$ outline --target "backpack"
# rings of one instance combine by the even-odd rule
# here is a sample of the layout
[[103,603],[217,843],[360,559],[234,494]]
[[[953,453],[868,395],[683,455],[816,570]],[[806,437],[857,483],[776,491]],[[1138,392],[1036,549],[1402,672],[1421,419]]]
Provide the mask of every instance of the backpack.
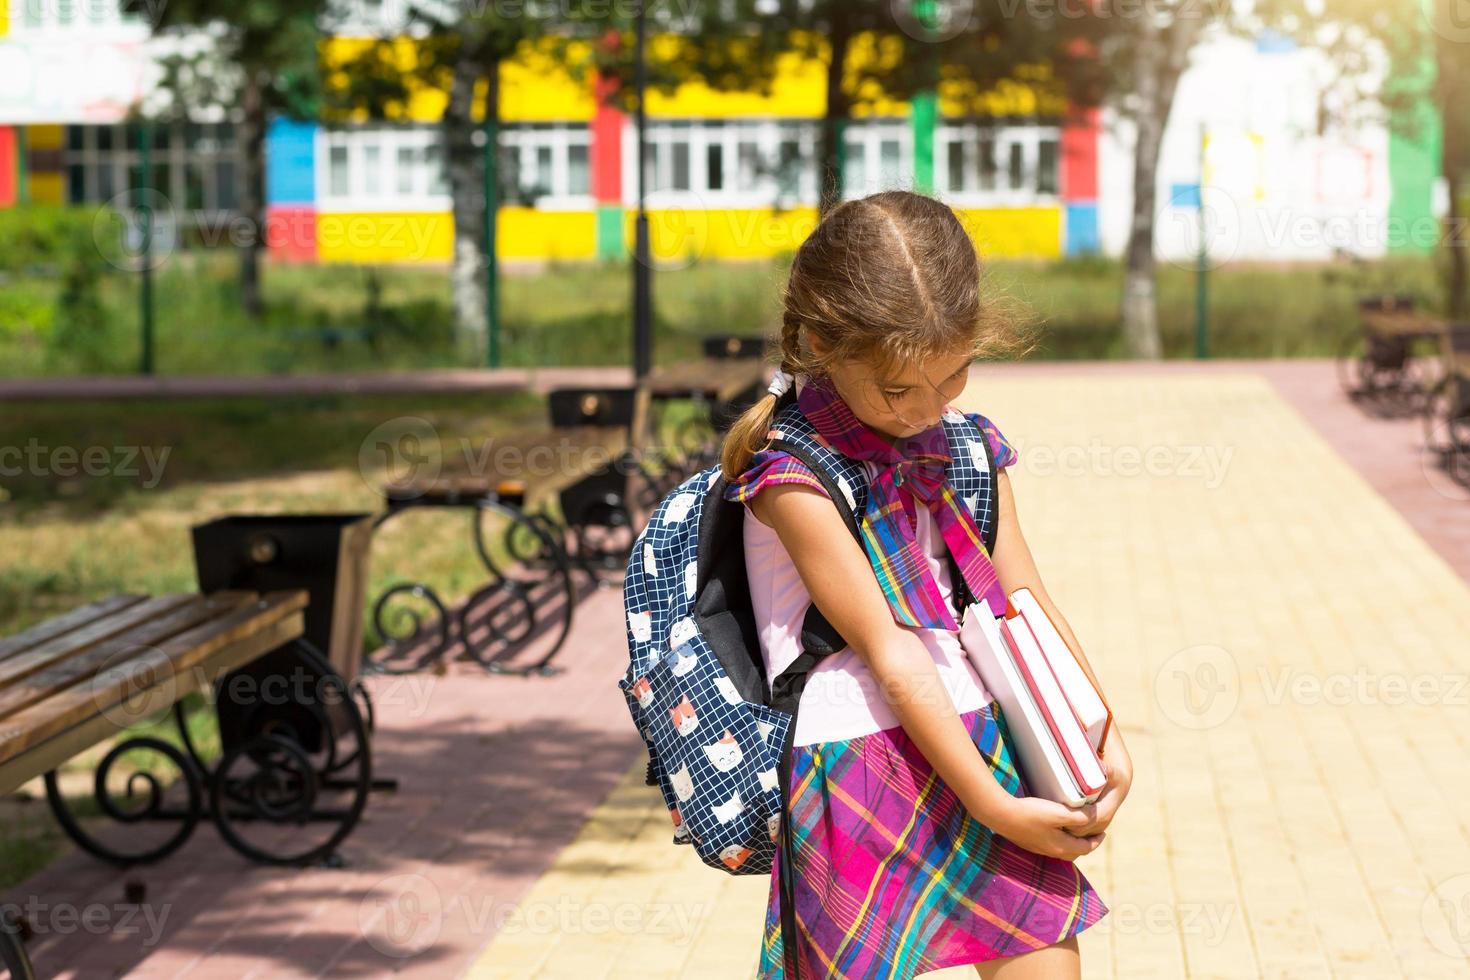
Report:
[[[747,577],[743,541],[745,504],[723,499],[727,482],[718,463],[690,475],[661,499],[633,543],[623,587],[630,664],[618,684],[649,753],[646,782],[659,787],[674,824],[673,842],[691,845],[705,864],[736,875],[770,874],[778,846],[791,848],[783,817],[788,790],[791,737],[806,676],[820,659],[847,646],[813,603],[803,619],[800,656],[768,686]],[[855,539],[869,490],[866,466],[825,445],[797,406],[794,388],[777,401],[770,447],[792,453],[818,476]],[[971,418],[950,409],[942,419],[951,456],[946,477],[980,529],[987,553],[994,549],[996,473],[988,439]],[[974,600],[950,558],[955,595],[964,605]],[[783,911],[791,908],[790,898],[783,894]]]

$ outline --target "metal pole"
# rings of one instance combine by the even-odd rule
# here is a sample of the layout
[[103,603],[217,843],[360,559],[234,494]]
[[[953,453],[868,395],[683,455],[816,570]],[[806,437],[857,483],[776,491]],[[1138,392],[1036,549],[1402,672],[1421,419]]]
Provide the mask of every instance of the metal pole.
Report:
[[151,254],[153,227],[153,212],[148,200],[148,193],[151,188],[151,146],[153,135],[153,123],[145,118],[139,126],[140,176],[139,187],[135,188],[135,201],[140,222],[141,289],[140,294],[141,312],[141,348],[140,373],[151,376],[155,371],[154,355],[154,311],[151,266]]
[[[911,100],[911,121],[913,134],[914,162],[913,186],[915,191],[924,194],[933,194],[935,190],[934,177],[934,154],[937,105],[938,46],[930,43],[922,56],[924,83]],[[914,17],[925,33],[926,39],[932,36],[937,24],[938,12],[936,0],[914,0],[912,10]]]
[[1208,326],[1208,257],[1206,215],[1203,199],[1205,183],[1206,128],[1201,122],[1199,145],[1199,182],[1197,190],[1197,207],[1200,239],[1198,253],[1196,303],[1196,357],[1202,359],[1209,357]]
[[490,69],[497,75],[487,80],[486,98],[483,127],[484,139],[483,151],[484,231],[483,235],[486,268],[487,363],[490,368],[500,367],[500,324],[498,298],[497,216],[498,212],[497,148],[498,142],[498,60]]
[[633,269],[634,369],[635,381],[640,385],[651,371],[652,343],[651,263],[649,229],[645,203],[647,158],[645,103],[647,82],[646,59],[646,4],[639,0],[636,8],[635,91],[637,104],[635,120],[637,139],[637,211],[635,221],[635,244]]

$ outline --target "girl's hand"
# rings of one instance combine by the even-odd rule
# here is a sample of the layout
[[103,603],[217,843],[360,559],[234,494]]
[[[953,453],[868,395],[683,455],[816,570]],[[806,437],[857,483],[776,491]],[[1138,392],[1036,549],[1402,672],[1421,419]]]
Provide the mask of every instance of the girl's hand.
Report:
[[1094,820],[1073,832],[1083,836],[1101,833],[1105,831],[1130,790],[1132,778],[1131,760],[1126,760],[1126,750],[1122,758],[1116,763],[1105,758],[1101,760],[1107,780],[1099,797],[1091,806],[1095,813]]
[[1095,821],[1094,803],[1075,809],[1053,801],[1037,797],[1012,797],[999,814],[985,821],[993,830],[1029,851],[1046,856],[1070,861],[1095,850],[1105,837],[1104,833],[1082,834],[1083,829]]

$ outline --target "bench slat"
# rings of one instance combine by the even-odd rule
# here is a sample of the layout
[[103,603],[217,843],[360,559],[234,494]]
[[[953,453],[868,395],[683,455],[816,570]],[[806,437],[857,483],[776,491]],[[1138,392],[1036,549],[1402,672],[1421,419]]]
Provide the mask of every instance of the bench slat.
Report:
[[717,401],[730,401],[758,383],[766,381],[769,369],[762,361],[709,359],[702,361],[685,362],[658,369],[649,376],[649,391],[658,397],[681,397],[693,391]]
[[[87,724],[111,713],[121,724],[140,720],[125,708],[126,699],[162,685],[166,695],[145,701],[159,709],[214,678],[217,667],[234,666],[239,658],[252,659],[303,633],[307,594],[303,589],[269,593],[255,601],[250,593],[215,593],[215,597],[244,595],[244,603],[218,612],[214,618],[163,641],[143,656],[129,661],[127,671],[105,671],[89,683],[75,684],[44,701],[0,721],[0,767],[75,726]],[[269,641],[263,646],[257,641],[263,637]]]
[[73,630],[145,600],[147,596],[131,594],[117,594],[74,609],[66,613],[37,624],[20,633],[0,639],[0,661],[61,636]]
[[99,644],[198,600],[197,594],[168,594],[131,605],[65,633],[0,662],[0,694],[37,672],[82,653]]
[[19,681],[0,687],[0,720],[15,714],[99,673],[127,673],[133,669],[132,661],[145,655],[169,638],[209,622],[256,598],[251,592],[221,592],[210,596],[187,596],[185,603],[137,624],[63,660],[57,660]]
[[546,430],[519,436],[496,449],[514,448],[518,451],[509,457],[520,463],[505,473],[495,471],[496,453],[491,452],[478,462],[488,468],[488,472],[471,474],[445,473],[433,479],[384,484],[384,495],[391,502],[469,501],[494,491],[503,480],[519,480],[526,486],[526,498],[539,500],[553,495],[598,467],[616,460],[628,445],[627,430],[613,427],[573,426]]

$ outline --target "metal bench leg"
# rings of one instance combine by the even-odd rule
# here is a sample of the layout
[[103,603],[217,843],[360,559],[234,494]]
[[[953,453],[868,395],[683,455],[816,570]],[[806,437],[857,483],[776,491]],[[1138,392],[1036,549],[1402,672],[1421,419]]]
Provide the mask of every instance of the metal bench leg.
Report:
[[[100,760],[93,779],[93,797],[101,814],[127,827],[143,821],[177,822],[178,828],[158,845],[118,851],[111,843],[105,844],[82,828],[59,789],[56,771],[48,772],[44,777],[48,803],[61,828],[82,850],[102,860],[122,867],[155,862],[173,853],[190,838],[203,813],[203,793],[201,776],[192,759],[174,746],[157,738],[139,737],[118,743]],[[180,771],[185,790],[182,808],[165,804],[166,788],[156,773],[142,770],[129,771],[120,801],[107,783],[113,769],[124,756],[135,751],[153,752],[165,758]]]
[[[340,863],[335,851],[360,820],[373,787],[370,737],[364,716],[347,682],[311,644],[298,638],[288,648],[317,682],[306,698],[294,697],[287,705],[260,700],[258,717],[245,726],[250,735],[225,754],[209,776],[210,816],[227,844],[244,856],[263,864],[297,866],[318,863]],[[251,823],[301,828],[309,823],[336,825],[324,839],[286,850],[246,837],[242,827]],[[299,726],[307,726],[320,733],[321,745],[305,746]],[[319,798],[326,792],[345,793],[347,798],[325,807]]]
[[0,964],[7,969],[12,980],[35,980],[35,974],[24,947],[24,943],[20,930],[9,909],[0,908]]

